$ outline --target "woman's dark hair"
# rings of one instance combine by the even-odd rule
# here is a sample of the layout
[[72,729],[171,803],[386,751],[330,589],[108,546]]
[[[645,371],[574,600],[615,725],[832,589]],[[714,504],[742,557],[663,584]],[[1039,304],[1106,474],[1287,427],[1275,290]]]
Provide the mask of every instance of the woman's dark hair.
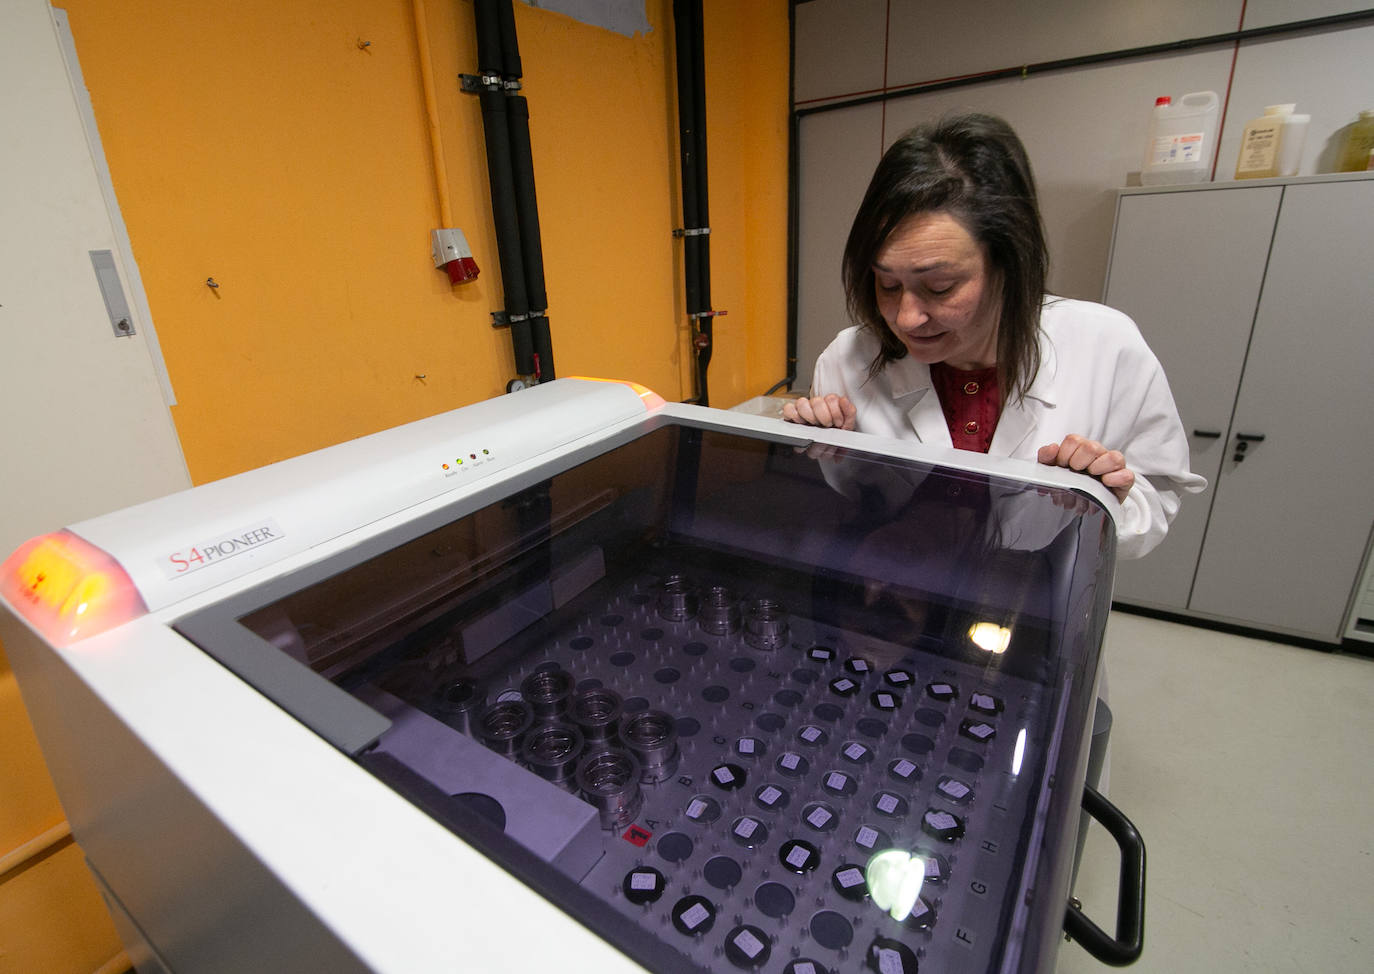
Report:
[[871,376],[906,354],[906,348],[887,326],[877,306],[873,262],[889,236],[905,218],[919,213],[945,212],[957,220],[984,248],[994,287],[1000,287],[1000,315],[997,344],[999,382],[1005,401],[1021,400],[1039,368],[1039,322],[1049,266],[1033,178],[1024,146],[1005,120],[987,115],[965,113],[915,128],[900,138],[882,157],[857,212],[844,251],[842,268],[848,308],[856,323],[877,335],[882,349],[868,369]]

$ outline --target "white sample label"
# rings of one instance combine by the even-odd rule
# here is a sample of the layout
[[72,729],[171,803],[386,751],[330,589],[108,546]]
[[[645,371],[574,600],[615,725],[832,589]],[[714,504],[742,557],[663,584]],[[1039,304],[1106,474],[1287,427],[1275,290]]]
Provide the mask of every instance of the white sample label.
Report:
[[821,736],[821,732],[818,728],[812,727],[806,727],[801,732],[800,736],[808,742],[812,742],[816,740]]
[[775,803],[782,794],[780,790],[771,785],[766,787],[759,793],[758,797],[760,801],[767,805],[771,805]]
[[690,929],[694,929],[709,917],[709,911],[702,905],[698,903],[694,905],[682,914],[681,919],[684,925]]
[[742,754],[753,754],[755,751],[755,743],[754,739],[748,738],[743,738],[738,743],[738,751]]
[[878,799],[876,803],[877,809],[886,814],[891,814],[898,808],[899,800],[897,797],[889,793],[883,793]]
[[728,784],[734,781],[734,777],[730,770],[726,768],[718,768],[714,770],[713,775],[717,781],[723,785]]
[[700,818],[705,812],[708,807],[707,803],[699,798],[691,802],[687,808],[686,813],[689,818],[694,820]]
[[967,796],[970,792],[970,788],[959,780],[950,778],[942,780],[938,786],[939,790],[951,797],[957,799],[961,799]]
[[652,890],[656,888],[657,882],[657,878],[653,874],[647,873],[634,873],[631,879],[631,888],[635,890]]
[[833,772],[827,776],[826,785],[833,790],[839,791],[843,790],[848,783],[849,779],[844,774],[837,772]]
[[900,953],[890,948],[877,948],[878,971],[882,974],[904,974],[903,960]]
[[838,873],[836,877],[840,884],[846,888],[853,888],[859,886],[865,882],[864,874],[858,868],[848,868]]
[[737,824],[734,833],[742,838],[750,838],[757,830],[759,823],[755,820],[748,818],[743,818]]
[[860,744],[856,743],[850,743],[844,750],[845,756],[851,760],[857,761],[863,758],[867,753],[867,748]]
[[893,767],[893,772],[903,778],[909,778],[916,769],[916,765],[905,759],[900,759]]
[[822,828],[831,820],[832,816],[830,812],[822,807],[816,807],[807,817],[807,821],[815,828]]
[[855,838],[856,843],[865,848],[871,848],[876,844],[878,837],[877,831],[867,826],[863,826],[859,830]]
[[793,867],[800,868],[809,861],[809,854],[808,850],[802,847],[798,846],[789,853],[786,858],[787,863]]
[[791,753],[786,753],[780,759],[780,764],[785,768],[789,770],[794,770],[798,767],[800,760],[798,755]]
[[742,930],[736,936],[733,941],[735,945],[750,958],[756,957],[761,951],[764,945],[748,930]]

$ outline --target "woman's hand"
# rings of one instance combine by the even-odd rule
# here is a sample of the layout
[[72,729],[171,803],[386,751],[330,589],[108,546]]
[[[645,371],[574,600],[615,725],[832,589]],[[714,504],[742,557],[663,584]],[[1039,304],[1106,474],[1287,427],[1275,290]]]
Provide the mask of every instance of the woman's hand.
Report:
[[784,406],[782,415],[785,421],[812,426],[850,430],[856,429],[856,409],[849,399],[833,394],[821,397],[803,398],[788,401]]
[[1125,457],[1120,451],[1107,449],[1100,443],[1086,439],[1076,434],[1070,434],[1059,443],[1052,443],[1040,447],[1037,454],[1038,463],[1063,467],[1088,474],[1098,479],[1123,503],[1135,479],[1135,474],[1126,465]]

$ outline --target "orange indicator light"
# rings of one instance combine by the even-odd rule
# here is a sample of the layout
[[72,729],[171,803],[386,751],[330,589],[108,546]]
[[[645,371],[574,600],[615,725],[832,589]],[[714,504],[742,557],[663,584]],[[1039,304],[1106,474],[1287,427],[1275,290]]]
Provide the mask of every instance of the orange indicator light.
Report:
[[666,401],[656,393],[644,386],[627,380],[611,379],[586,376],[571,376],[580,380],[621,384],[630,387],[640,398],[644,403],[647,410],[652,411],[667,404]]
[[13,553],[0,567],[0,594],[55,646],[61,647],[116,626],[146,613],[146,607],[126,571],[109,555],[70,532],[62,531],[30,540]]

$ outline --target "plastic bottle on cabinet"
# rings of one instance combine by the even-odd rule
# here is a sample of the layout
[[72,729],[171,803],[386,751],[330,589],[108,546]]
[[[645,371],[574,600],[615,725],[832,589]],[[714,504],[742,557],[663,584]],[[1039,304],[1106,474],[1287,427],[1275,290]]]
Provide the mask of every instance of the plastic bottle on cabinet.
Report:
[[1345,137],[1337,171],[1347,172],[1356,171],[1365,171],[1370,165],[1371,152],[1374,152],[1374,110],[1365,110],[1360,112],[1358,120],[1350,127]]
[[1243,129],[1235,173],[1235,179],[1271,178],[1280,175],[1280,148],[1284,133],[1285,121],[1292,113],[1296,106],[1291,104],[1265,106],[1263,115],[1247,123]]
[[1219,101],[1216,92],[1206,91],[1184,94],[1175,105],[1169,96],[1158,97],[1150,122],[1145,159],[1141,172],[1142,185],[1178,184],[1209,181],[1214,153]]
[[1307,133],[1311,118],[1309,114],[1295,114],[1286,115],[1279,151],[1279,175],[1285,177],[1298,175]]

